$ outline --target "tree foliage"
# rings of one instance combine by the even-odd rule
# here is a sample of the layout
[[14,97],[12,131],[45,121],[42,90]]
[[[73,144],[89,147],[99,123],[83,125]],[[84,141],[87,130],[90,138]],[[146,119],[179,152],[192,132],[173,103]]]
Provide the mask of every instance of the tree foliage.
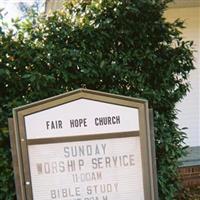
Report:
[[180,20],[170,23],[163,17],[168,1],[164,0],[92,0],[88,1],[72,0],[66,3],[64,10],[56,12],[48,17],[43,16],[37,17],[33,15],[22,22],[13,22],[17,32],[12,30],[5,32],[0,28],[0,113],[0,159],[4,162],[0,162],[0,199],[12,199],[14,194],[7,124],[7,118],[12,116],[12,108],[78,88],[80,87],[135,97],[145,98],[149,101],[149,105],[154,111],[155,134],[159,193],[160,199],[165,200],[176,199],[176,195],[180,188],[177,172],[178,160],[184,153],[184,141],[185,135],[175,122],[177,112],[175,108],[176,103],[184,97],[189,89],[187,78],[189,73],[193,68],[191,42],[182,40],[181,30],[184,26]]

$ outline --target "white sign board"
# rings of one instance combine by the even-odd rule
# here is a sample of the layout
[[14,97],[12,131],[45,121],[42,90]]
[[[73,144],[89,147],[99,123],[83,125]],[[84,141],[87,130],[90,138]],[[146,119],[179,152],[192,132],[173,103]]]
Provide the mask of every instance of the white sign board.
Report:
[[87,90],[81,89],[73,92],[15,109],[14,112],[14,119],[15,127],[14,131],[16,144],[14,145],[17,156],[16,161],[18,178],[17,182],[20,188],[18,196],[18,200],[122,200],[155,200],[154,193],[151,150],[149,135],[147,109],[147,102],[143,100],[135,99]]
[[128,138],[117,139],[96,140],[80,142],[61,143],[38,145],[32,145],[28,147],[29,152],[30,166],[33,194],[35,200],[67,199],[86,200],[90,199],[107,200],[130,200],[135,199],[140,200],[144,200],[144,195],[141,157],[139,137],[130,137]]

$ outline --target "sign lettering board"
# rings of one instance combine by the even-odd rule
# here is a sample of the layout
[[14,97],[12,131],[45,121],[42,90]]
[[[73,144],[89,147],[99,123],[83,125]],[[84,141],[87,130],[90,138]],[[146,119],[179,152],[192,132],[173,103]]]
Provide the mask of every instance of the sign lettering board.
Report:
[[153,159],[150,138],[148,111],[147,101],[143,100],[83,89],[74,91],[41,101],[14,109],[14,128],[10,125],[11,138],[13,152],[13,156],[18,197],[21,200],[110,200],[155,200],[155,178],[152,165]]

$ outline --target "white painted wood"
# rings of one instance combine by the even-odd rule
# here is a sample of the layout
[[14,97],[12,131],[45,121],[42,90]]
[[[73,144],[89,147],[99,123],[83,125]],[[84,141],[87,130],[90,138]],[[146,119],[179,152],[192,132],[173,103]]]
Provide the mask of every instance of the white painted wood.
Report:
[[[99,134],[106,133],[134,131],[139,131],[139,116],[138,109],[106,103],[100,102],[84,99],[80,99],[75,101],[39,112],[29,115],[25,117],[25,122],[27,139],[48,138],[62,137],[82,135]],[[61,126],[59,128],[59,122],[61,122]],[[78,128],[76,125],[79,124]]]
[[187,96],[181,102],[177,104],[177,109],[180,110],[178,117],[178,122],[181,127],[189,127],[186,131],[188,138],[186,141],[188,145],[193,146],[200,146],[200,7],[190,7],[186,8],[176,8],[170,9],[165,13],[168,21],[173,21],[178,18],[185,20],[186,27],[183,31],[183,36],[185,40],[190,40],[194,41],[194,50],[195,48],[194,57],[194,62],[196,69],[192,71],[190,75],[189,80],[191,84],[191,89]]

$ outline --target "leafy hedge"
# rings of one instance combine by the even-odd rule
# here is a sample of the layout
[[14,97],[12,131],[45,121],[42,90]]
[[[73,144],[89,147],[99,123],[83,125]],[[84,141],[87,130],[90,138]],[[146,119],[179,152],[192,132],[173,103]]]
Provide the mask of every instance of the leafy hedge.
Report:
[[[177,172],[178,160],[184,153],[184,147],[183,143],[185,135],[175,122],[177,112],[174,105],[187,93],[189,86],[187,79],[189,72],[193,69],[191,43],[183,41],[180,30],[184,27],[180,20],[170,23],[163,17],[163,13],[167,7],[168,0],[100,0],[86,1],[74,0],[68,2],[63,11],[56,12],[49,17],[32,15],[23,22],[14,21],[14,30],[0,29],[0,132],[0,199],[5,200],[14,199],[14,187],[7,125],[7,118],[12,116],[12,108],[78,88],[83,87],[118,94],[148,99],[150,107],[154,109],[154,116],[157,160],[159,192],[160,199],[165,200],[177,199],[176,195],[180,188]],[[0,27],[3,23],[2,18]]]

